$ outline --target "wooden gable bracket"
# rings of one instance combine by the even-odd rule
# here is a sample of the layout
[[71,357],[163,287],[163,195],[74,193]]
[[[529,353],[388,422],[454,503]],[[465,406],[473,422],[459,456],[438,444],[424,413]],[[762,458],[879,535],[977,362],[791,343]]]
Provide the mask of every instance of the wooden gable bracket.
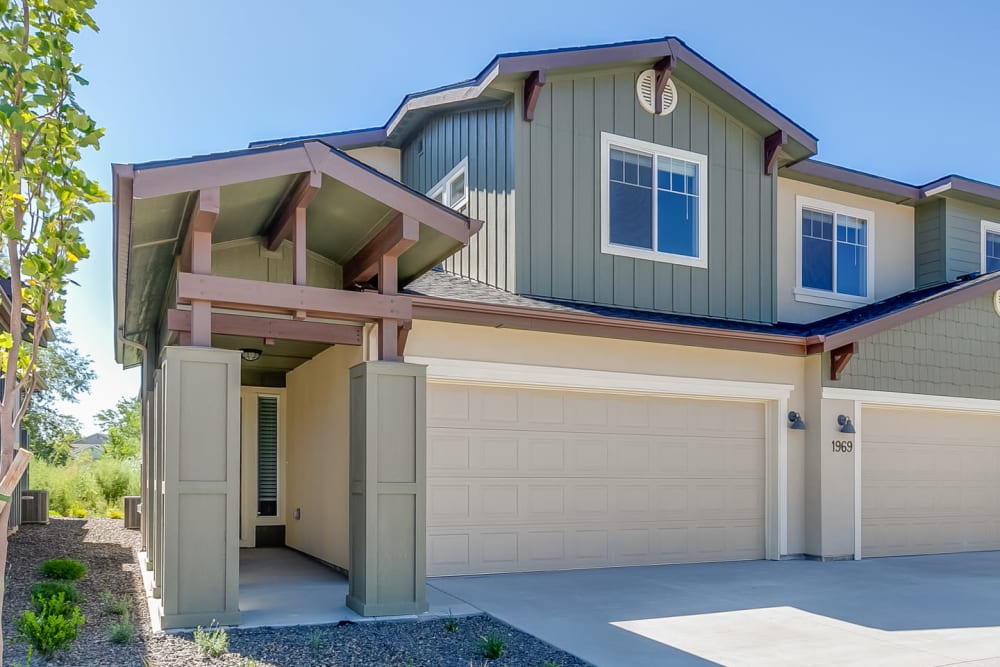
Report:
[[393,257],[397,258],[419,240],[419,224],[415,218],[399,214],[385,227],[350,259],[343,264],[343,284],[346,290],[358,284],[363,284],[379,273],[379,264],[383,257]]
[[840,381],[842,373],[853,356],[857,351],[858,347],[857,342],[852,342],[835,349],[830,352],[830,376],[832,381]]
[[303,174],[290,193],[277,208],[265,228],[266,246],[267,250],[274,251],[278,249],[283,241],[291,237],[296,226],[297,210],[307,208],[312,202],[319,190],[322,182],[322,175],[318,170]]
[[672,55],[667,55],[657,62],[653,67],[655,74],[655,94],[654,98],[655,112],[657,115],[662,113],[663,109],[662,95],[671,76],[676,61]]
[[546,81],[545,70],[536,70],[529,75],[525,81],[524,88],[524,106],[523,117],[526,122],[531,122],[534,117],[534,112],[543,87]]
[[764,139],[764,171],[765,175],[772,175],[777,165],[778,158],[781,148],[787,144],[787,136],[786,132],[782,130],[778,130]]

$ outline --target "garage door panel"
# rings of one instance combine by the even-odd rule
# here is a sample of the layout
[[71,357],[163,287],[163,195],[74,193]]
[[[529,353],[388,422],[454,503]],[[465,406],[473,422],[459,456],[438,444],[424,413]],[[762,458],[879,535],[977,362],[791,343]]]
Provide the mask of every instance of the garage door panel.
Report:
[[1000,515],[1000,415],[866,407],[863,414],[862,469],[862,550],[864,556],[907,555],[1000,549],[1000,531],[997,526]]
[[[429,389],[428,462],[428,574],[435,575],[762,558],[764,554],[764,412],[762,404],[591,393],[430,384]],[[726,422],[739,424],[735,431],[725,429]],[[452,399],[459,407],[443,406]]]

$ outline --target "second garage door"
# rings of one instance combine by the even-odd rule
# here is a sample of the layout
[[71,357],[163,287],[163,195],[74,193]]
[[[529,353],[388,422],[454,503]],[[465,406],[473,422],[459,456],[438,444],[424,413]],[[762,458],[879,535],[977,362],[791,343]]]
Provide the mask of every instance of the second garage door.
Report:
[[862,464],[862,556],[912,555],[1000,549],[1000,415],[922,410],[865,407],[860,428]]
[[428,385],[427,568],[429,575],[505,572],[764,558],[764,407],[761,403],[432,383]]

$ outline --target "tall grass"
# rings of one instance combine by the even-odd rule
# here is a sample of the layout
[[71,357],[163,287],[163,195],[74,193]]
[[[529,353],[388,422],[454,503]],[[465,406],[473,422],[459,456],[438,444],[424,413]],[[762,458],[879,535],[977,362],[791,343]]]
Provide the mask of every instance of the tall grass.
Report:
[[30,485],[32,489],[44,489],[49,491],[50,513],[57,516],[91,517],[96,516],[121,516],[121,498],[126,495],[139,495],[139,461],[135,459],[120,460],[111,458],[102,458],[95,460],[74,460],[63,466],[53,465],[36,458],[30,464]]

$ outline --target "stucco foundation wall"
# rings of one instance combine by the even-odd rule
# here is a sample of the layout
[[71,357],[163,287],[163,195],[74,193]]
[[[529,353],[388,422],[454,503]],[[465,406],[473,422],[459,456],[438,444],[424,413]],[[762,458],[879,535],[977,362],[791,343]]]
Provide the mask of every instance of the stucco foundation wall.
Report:
[[874,214],[874,298],[879,300],[914,289],[914,208],[785,178],[779,178],[777,188],[777,311],[779,322],[810,322],[843,312],[845,308],[796,301],[794,292],[797,282],[797,240],[800,233],[800,223],[797,218],[796,197],[803,196],[828,202],[870,211]]
[[[415,321],[405,349],[408,356],[522,364],[700,378],[790,384],[796,387],[789,400],[789,409],[802,412],[808,425],[809,417],[803,404],[804,358],[620,340],[423,321]],[[788,554],[805,553],[804,486],[804,431],[788,431]]]
[[287,374],[286,432],[287,436],[287,500],[286,545],[342,568],[349,569],[348,525],[349,507],[349,368],[362,360],[361,347],[334,346]]

